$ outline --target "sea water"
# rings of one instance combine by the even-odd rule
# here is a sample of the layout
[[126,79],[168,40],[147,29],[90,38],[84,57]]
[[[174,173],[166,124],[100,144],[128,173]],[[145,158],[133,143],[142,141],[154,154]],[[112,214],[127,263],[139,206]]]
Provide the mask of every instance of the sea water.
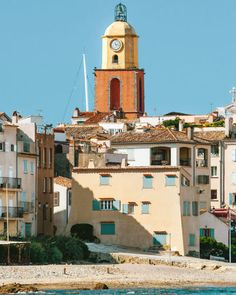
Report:
[[185,294],[189,295],[193,294],[204,295],[213,295],[236,294],[236,287],[195,287],[193,288],[189,288],[179,289],[181,288],[174,289],[154,288],[120,289],[98,290],[49,290],[42,292],[46,295],[78,295],[76,294],[85,295],[89,295],[87,294],[96,295],[177,295],[181,294],[181,295]]

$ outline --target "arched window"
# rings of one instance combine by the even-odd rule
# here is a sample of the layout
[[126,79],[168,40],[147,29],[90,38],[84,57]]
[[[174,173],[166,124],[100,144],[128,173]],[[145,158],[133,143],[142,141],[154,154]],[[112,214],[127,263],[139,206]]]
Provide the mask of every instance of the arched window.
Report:
[[113,55],[112,59],[112,63],[118,63],[119,59],[118,60],[118,55]]
[[110,83],[110,110],[119,110],[120,108],[120,80],[116,78],[113,78]]
[[55,149],[55,153],[62,153],[63,151],[62,145],[58,144],[60,145],[57,145]]

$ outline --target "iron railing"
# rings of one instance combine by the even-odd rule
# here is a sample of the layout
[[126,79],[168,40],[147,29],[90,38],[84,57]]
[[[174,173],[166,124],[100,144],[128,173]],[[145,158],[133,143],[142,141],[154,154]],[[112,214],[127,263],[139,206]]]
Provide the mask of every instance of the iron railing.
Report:
[[20,189],[21,187],[21,178],[7,177],[0,177],[0,189],[3,188],[7,188],[5,187],[16,189]]
[[8,209],[8,218],[23,218],[23,208],[21,207],[13,207],[1,206],[0,209],[0,219],[5,218],[7,218],[7,207]]
[[34,205],[33,202],[20,201],[19,203],[19,207],[23,209],[23,213],[32,213],[34,209]]

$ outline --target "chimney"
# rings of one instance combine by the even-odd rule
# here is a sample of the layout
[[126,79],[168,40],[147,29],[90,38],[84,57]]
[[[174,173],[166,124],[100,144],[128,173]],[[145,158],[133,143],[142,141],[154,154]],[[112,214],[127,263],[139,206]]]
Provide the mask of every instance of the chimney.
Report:
[[193,140],[194,128],[195,127],[188,127],[187,130],[187,136],[189,140]]
[[178,131],[183,131],[183,125],[184,121],[183,120],[179,120]]
[[13,124],[17,124],[18,123],[19,115],[17,111],[14,111],[12,115],[12,122]]
[[230,136],[232,132],[233,122],[233,118],[231,117],[226,117],[225,120],[225,135],[226,137],[230,137]]
[[88,168],[95,168],[94,161],[93,159],[89,159]]

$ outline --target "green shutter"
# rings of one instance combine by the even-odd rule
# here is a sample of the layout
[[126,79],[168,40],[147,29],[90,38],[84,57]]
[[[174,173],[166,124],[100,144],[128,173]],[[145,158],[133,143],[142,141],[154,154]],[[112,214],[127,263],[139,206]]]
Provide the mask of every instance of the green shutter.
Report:
[[100,209],[100,201],[99,201],[95,199],[92,201],[92,207],[94,211],[99,211]]
[[128,204],[123,204],[122,207],[122,213],[127,214],[128,214]]
[[105,223],[101,223],[101,235],[114,235],[115,233],[115,223],[107,223],[103,222]]
[[113,200],[113,210],[118,210],[119,211],[121,206],[121,202],[119,200],[115,200],[114,202]]
[[215,237],[214,230],[214,228],[211,228],[210,231],[210,237],[213,238]]
[[198,202],[194,201],[192,203],[192,215],[194,216],[198,216]]
[[189,246],[195,246],[195,235],[193,234],[189,234]]
[[203,228],[200,228],[200,237],[204,237],[204,232]]
[[233,205],[233,194],[231,193],[229,193],[229,205]]

